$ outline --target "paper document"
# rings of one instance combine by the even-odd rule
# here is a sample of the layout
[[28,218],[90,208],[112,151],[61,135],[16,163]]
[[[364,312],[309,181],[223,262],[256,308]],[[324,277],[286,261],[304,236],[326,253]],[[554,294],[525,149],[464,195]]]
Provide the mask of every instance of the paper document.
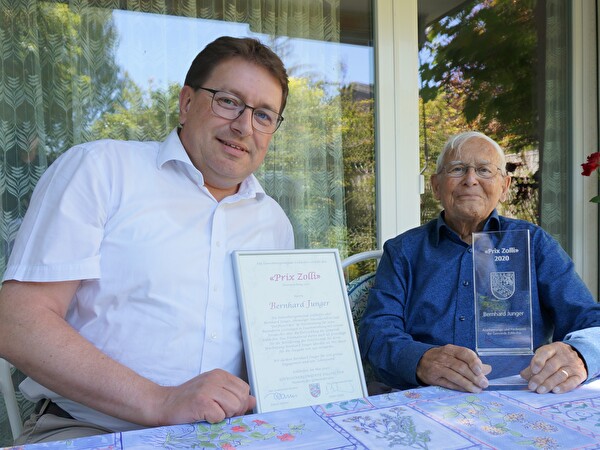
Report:
[[257,413],[364,397],[368,396],[339,256],[336,249],[319,250],[265,251],[234,251],[234,263],[247,367],[252,394],[257,398]]

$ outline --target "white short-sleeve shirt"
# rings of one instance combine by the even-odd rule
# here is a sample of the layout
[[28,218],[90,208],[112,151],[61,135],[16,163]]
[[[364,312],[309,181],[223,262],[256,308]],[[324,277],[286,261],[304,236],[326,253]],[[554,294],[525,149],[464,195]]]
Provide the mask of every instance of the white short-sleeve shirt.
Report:
[[[144,376],[162,385],[178,385],[203,372],[219,367],[245,379],[243,351],[231,256],[232,251],[242,249],[290,249],[294,247],[293,231],[289,220],[279,205],[265,193],[253,174],[243,182],[238,193],[217,202],[204,186],[202,174],[193,166],[174,129],[164,142],[131,142],[104,140],[76,146],[57,159],[40,179],[14,245],[3,280],[39,281],[83,280],[67,313],[67,321],[82,335],[106,354]],[[48,396],[78,419],[93,422],[114,430],[124,430],[137,426],[102,414],[59,396],[28,378],[20,387],[33,400]]]

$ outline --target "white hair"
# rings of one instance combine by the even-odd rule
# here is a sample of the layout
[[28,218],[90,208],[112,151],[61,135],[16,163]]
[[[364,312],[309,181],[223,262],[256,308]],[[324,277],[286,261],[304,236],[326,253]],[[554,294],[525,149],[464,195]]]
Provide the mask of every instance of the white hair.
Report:
[[457,134],[449,138],[446,142],[436,161],[436,173],[441,173],[445,157],[450,152],[454,152],[459,156],[462,146],[469,140],[477,138],[482,139],[490,143],[497,152],[500,159],[500,167],[502,175],[506,175],[506,159],[504,151],[498,143],[483,133],[476,131],[465,131]]

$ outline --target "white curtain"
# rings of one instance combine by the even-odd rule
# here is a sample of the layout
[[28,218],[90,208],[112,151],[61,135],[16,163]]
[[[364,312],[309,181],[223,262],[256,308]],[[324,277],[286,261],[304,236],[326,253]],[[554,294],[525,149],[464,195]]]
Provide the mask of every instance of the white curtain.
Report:
[[545,57],[543,70],[544,78],[544,89],[540,92],[543,96],[544,106],[541,118],[543,131],[540,137],[540,166],[541,174],[540,192],[541,226],[558,240],[565,249],[569,249],[569,220],[565,219],[569,216],[569,198],[568,161],[570,153],[569,143],[570,139],[569,132],[571,126],[569,122],[570,112],[569,72],[570,68],[569,62],[570,44],[569,37],[570,5],[562,0],[546,0],[542,2],[545,18]]

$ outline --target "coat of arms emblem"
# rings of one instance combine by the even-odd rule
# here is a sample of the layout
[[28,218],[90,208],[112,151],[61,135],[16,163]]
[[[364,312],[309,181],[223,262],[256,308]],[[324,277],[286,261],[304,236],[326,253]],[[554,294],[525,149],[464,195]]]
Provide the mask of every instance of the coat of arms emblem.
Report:
[[514,294],[515,290],[515,272],[491,272],[490,277],[491,291],[494,297],[499,300],[505,300],[509,298]]
[[309,384],[309,390],[312,397],[316,398],[320,396],[321,394],[321,392],[320,383],[311,383],[313,384]]

